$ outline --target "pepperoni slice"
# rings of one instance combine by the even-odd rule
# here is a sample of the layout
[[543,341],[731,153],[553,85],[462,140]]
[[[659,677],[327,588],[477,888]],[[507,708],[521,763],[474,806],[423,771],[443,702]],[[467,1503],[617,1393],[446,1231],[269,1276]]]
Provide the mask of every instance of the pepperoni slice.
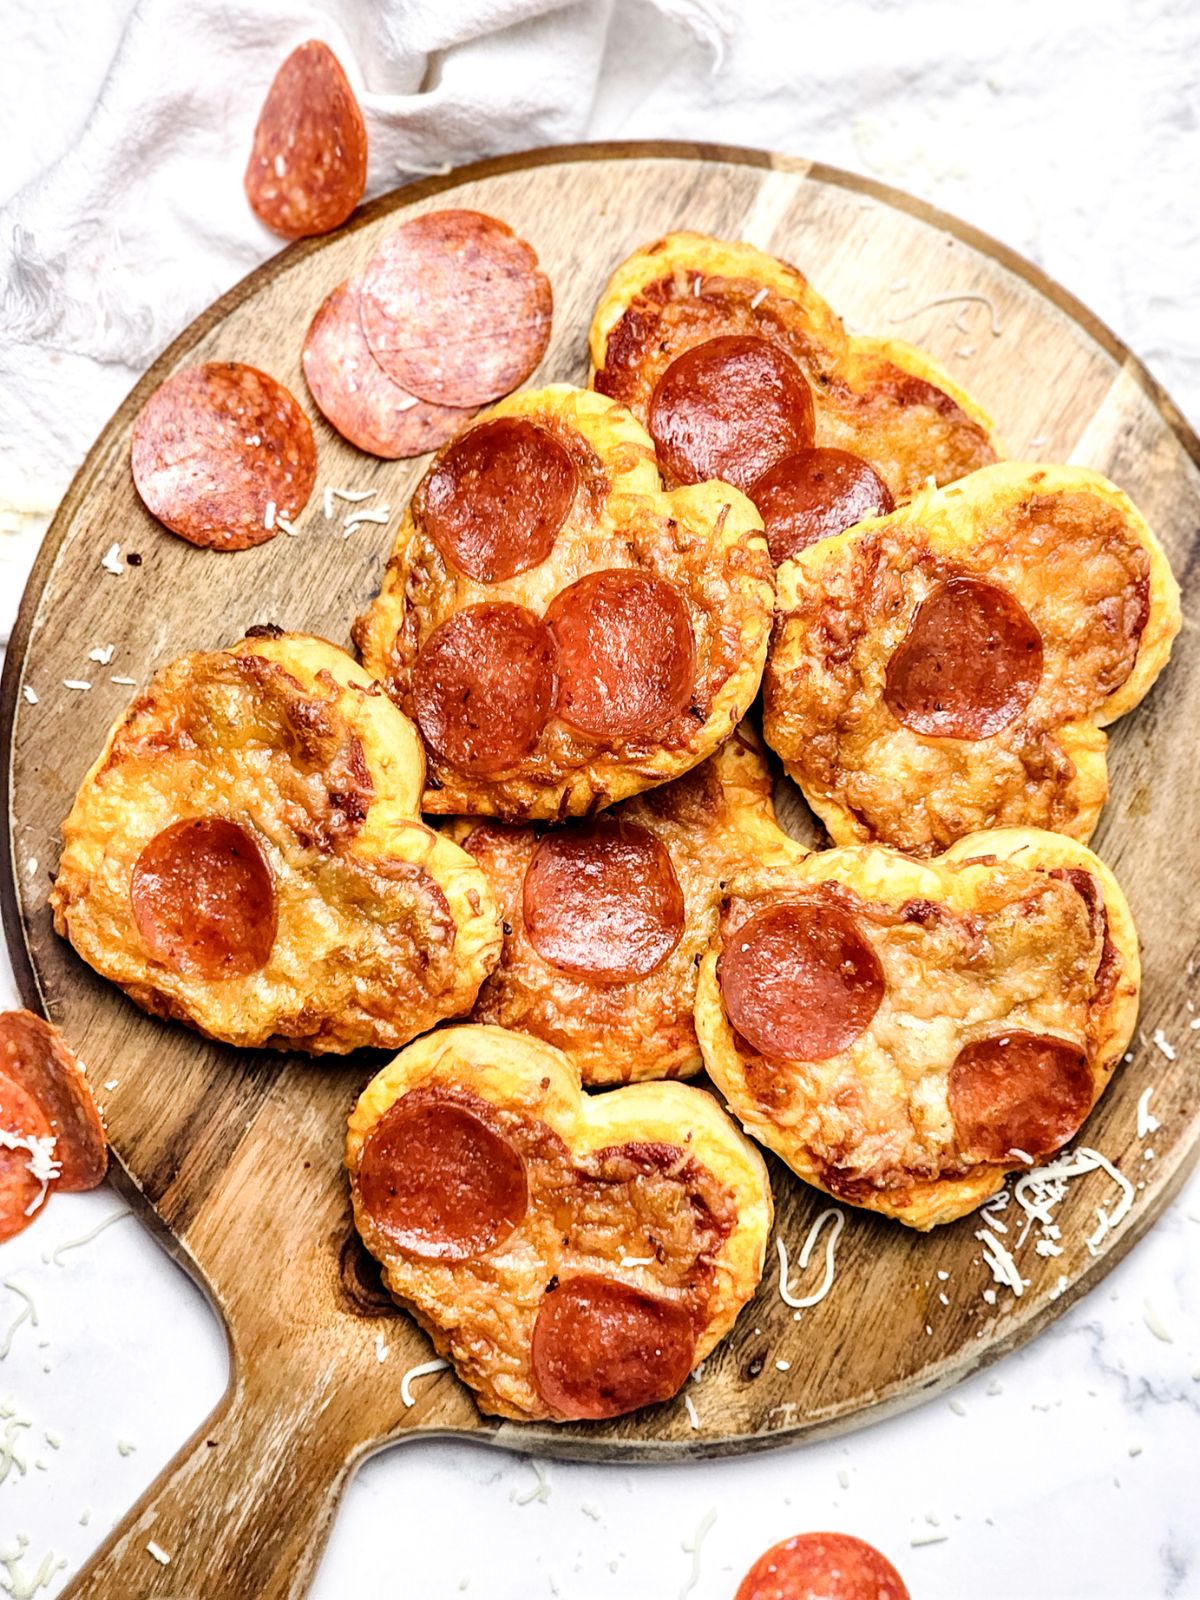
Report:
[[276,901],[271,872],[254,838],[240,825],[219,816],[178,821],[158,833],[141,851],[133,871],[131,897],[135,922],[152,957],[180,974],[210,981],[246,976],[263,968],[271,955],[276,931]]
[[199,547],[236,551],[271,540],[277,529],[266,527],[268,504],[287,519],[297,516],[308,501],[316,476],[316,455],[310,423],[290,393],[266,373],[239,363],[212,363],[174,373],[149,397],[134,423],[131,448],[132,471],[137,491],[149,511],[169,529]]
[[727,940],[717,970],[727,1016],[737,1031],[758,1051],[773,1058],[796,1061],[822,1061],[848,1048],[868,1026],[882,1001],[886,985],[878,958],[849,915],[836,906],[807,903],[787,903],[766,908],[749,919]]
[[425,487],[424,527],[445,557],[461,572],[481,582],[504,581],[545,561],[571,508],[577,482],[575,465],[566,449],[546,429],[523,417],[501,417],[473,428],[451,446],[431,472]]
[[659,379],[650,400],[648,426],[665,472],[677,483],[686,484],[720,478],[746,492],[777,461],[811,445],[815,431],[812,395],[799,367],[784,351],[766,339],[745,335],[722,336],[692,347],[674,360]]
[[811,1533],[799,1535],[776,1544],[755,1562],[738,1589],[734,1600],[910,1600],[909,1590],[892,1564],[874,1547],[858,1538],[840,1533]]
[[542,623],[525,608],[509,603],[488,603],[467,608],[451,616],[435,630],[421,647],[414,674],[416,720],[427,743],[443,758],[466,774],[489,775],[513,766],[534,749],[549,716],[555,693],[554,644]]
[[321,412],[341,436],[360,449],[389,460],[412,457],[439,447],[468,423],[474,411],[431,405],[414,397],[390,379],[372,355],[361,328],[359,279],[353,278],[332,291],[317,312],[306,336],[301,359],[308,387]]
[[565,1280],[545,1295],[534,1325],[531,1355],[533,1381],[543,1401],[566,1420],[612,1418],[673,1396],[686,1380],[693,1362],[695,1339],[690,1316],[681,1305],[651,1296],[627,1284],[598,1276],[582,1275]]
[[[23,1144],[11,1147],[0,1141],[0,1242],[10,1239],[27,1227],[38,1210],[43,1191],[42,1181],[31,1171],[32,1151]],[[0,1134],[28,1142],[52,1137],[51,1125],[33,1096],[6,1075],[0,1073]],[[57,1159],[56,1146],[52,1156]]]
[[983,1161],[1010,1161],[1014,1150],[1035,1158],[1056,1152],[1080,1129],[1091,1108],[1094,1086],[1087,1055],[1076,1046],[1054,1037],[1015,1032],[976,1040],[958,1053],[949,1075],[948,1099],[960,1147],[968,1158]]
[[430,402],[455,407],[477,407],[508,393],[528,377],[540,360],[549,338],[552,313],[552,291],[534,250],[503,222],[472,210],[444,210],[419,216],[389,235],[369,264],[363,276],[362,323],[369,346],[386,373],[407,390]]
[[1029,704],[1039,686],[1043,665],[1042,637],[1016,599],[1001,588],[974,578],[957,577],[938,584],[916,610],[906,634],[887,664],[884,700],[899,723],[922,735],[970,740],[989,737],[1011,724]]
[[885,483],[866,460],[848,452],[830,448],[803,449],[777,463],[753,484],[748,493],[762,517],[772,560],[778,566],[817,541],[841,533],[863,519],[890,514],[895,502]]
[[260,113],[244,181],[245,192],[255,214],[269,229],[289,240],[326,233],[343,222],[363,197],[367,172],[367,134],[360,106],[337,58],[326,44],[312,39],[291,52],[275,76]]
[[93,1188],[102,1181],[107,1167],[107,1136],[87,1080],[74,1054],[55,1028],[31,1012],[19,1010],[0,1013],[0,1075],[11,1081],[33,1099],[55,1139],[54,1157],[61,1170],[56,1186],[69,1193]]
[[538,955],[553,966],[575,975],[619,982],[647,976],[661,966],[679,942],[684,926],[684,900],[669,853],[655,836],[634,824],[599,824],[565,829],[544,836],[533,853],[524,878],[523,913],[525,932]]
[[511,1143],[469,1110],[418,1091],[392,1104],[365,1140],[357,1181],[361,1201],[373,1220],[404,1251],[427,1259],[461,1260],[487,1252],[508,1238],[524,1217],[529,1197],[523,1160]]
[[556,595],[546,615],[558,652],[559,688],[558,715],[582,733],[604,737],[624,737],[657,734],[687,706],[695,688],[696,651],[688,604],[674,583],[631,569],[608,569],[586,575]]

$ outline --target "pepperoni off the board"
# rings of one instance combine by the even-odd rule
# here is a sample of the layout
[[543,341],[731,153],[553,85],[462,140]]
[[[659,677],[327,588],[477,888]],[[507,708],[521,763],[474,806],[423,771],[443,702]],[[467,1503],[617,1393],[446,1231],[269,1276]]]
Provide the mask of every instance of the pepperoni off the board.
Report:
[[695,1024],[707,1070],[748,1132],[777,1153],[799,1176],[841,1200],[925,1229],[964,1215],[1002,1188],[1005,1172],[1051,1157],[1079,1132],[1126,1047],[1136,1019],[1140,978],[1137,938],[1125,899],[1111,873],[1086,847],[1062,836],[1029,829],[1002,829],[972,835],[932,861],[920,862],[881,848],[841,848],[805,857],[798,849],[786,867],[750,867],[731,879],[716,938],[700,967]]
[[687,772],[714,751],[754,697],[765,657],[771,612],[770,564],[756,511],[738,491],[716,481],[663,493],[649,438],[628,410],[592,392],[558,386],[510,397],[440,451],[407,510],[379,596],[353,628],[365,665],[420,728],[430,762],[424,810],[528,820],[581,815]]
[[1103,727],[1137,705],[1164,666],[1180,624],[1178,588],[1159,543],[1129,499],[1104,478],[1083,468],[1003,464],[976,472],[947,489],[927,491],[890,515],[804,549],[779,570],[778,616],[764,686],[764,734],[837,844],[878,841],[915,854],[929,854],[980,828],[1002,825],[1046,827],[1086,841],[1108,792]]
[[413,1309],[485,1411],[519,1420],[571,1421],[612,1417],[671,1398],[730,1327],[760,1279],[773,1207],[763,1161],[709,1094],[677,1084],[643,1084],[588,1098],[565,1055],[545,1043],[496,1027],[462,1026],[439,1031],[411,1044],[369,1083],[350,1118],[346,1155],[356,1224],[398,1302]]
[[734,1600],[910,1600],[909,1591],[891,1562],[871,1545],[855,1537],[839,1533],[810,1533],[794,1536],[773,1546],[756,1561],[738,1587]]

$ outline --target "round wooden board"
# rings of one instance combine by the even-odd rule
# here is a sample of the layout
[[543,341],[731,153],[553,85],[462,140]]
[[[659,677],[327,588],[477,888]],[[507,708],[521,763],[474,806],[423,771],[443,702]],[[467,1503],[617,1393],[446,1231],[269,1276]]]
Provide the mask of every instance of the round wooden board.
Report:
[[[404,213],[460,204],[497,214],[534,243],[555,288],[554,340],[534,381],[586,381],[586,326],[608,273],[636,246],[679,226],[748,241],[795,261],[854,329],[897,334],[929,347],[992,413],[1010,454],[1099,467],[1131,493],[1163,540],[1191,602],[1200,511],[1200,444],[1139,363],[1073,299],[1003,247],[921,203],[856,176],[760,153],[676,145],[615,145],[533,152],[425,181],[373,203],[337,235],[288,248],[203,314],[156,363],[104,430],[63,502],[31,578],[3,674],[2,706],[9,833],[3,888],[7,930],[23,996],[66,1030],[103,1092],[122,1188],[209,1294],[228,1325],[236,1374],[223,1408],[114,1536],[72,1592],[123,1595],[134,1571],[139,1592],[302,1593],[346,1473],[368,1451],[408,1433],[460,1432],[548,1455],[662,1460],[760,1449],[851,1426],[924,1397],[1032,1336],[1109,1269],[1159,1214],[1191,1163],[1200,1129],[1186,998],[1195,916],[1181,888],[1200,872],[1200,843],[1191,816],[1200,662],[1189,631],[1151,698],[1113,732],[1112,795],[1095,843],[1121,879],[1146,936],[1143,1034],[1083,1135],[1139,1184],[1131,1216],[1091,1254],[1084,1240],[1116,1191],[1102,1172],[1075,1181],[1060,1210],[1063,1255],[1046,1260],[1028,1239],[1016,1254],[1029,1284],[1021,1298],[993,1286],[970,1219],[923,1237],[865,1215],[848,1213],[832,1293],[797,1319],[780,1299],[774,1246],[760,1293],[692,1390],[699,1428],[679,1401],[609,1425],[521,1428],[484,1418],[448,1373],[420,1381],[411,1409],[399,1397],[401,1373],[430,1354],[426,1339],[388,1303],[353,1238],[340,1157],[345,1114],[374,1064],[237,1054],[145,1017],[82,965],[52,931],[46,902],[61,819],[109,724],[132,695],[113,675],[141,683],[177,652],[227,643],[269,620],[348,644],[348,624],[376,589],[398,516],[425,463],[379,463],[334,436],[310,402],[299,365],[308,318]],[[320,457],[318,488],[292,537],[234,556],[202,553],[167,534],[141,508],[128,473],[129,428],[143,399],[175,368],[211,358],[259,364],[288,385],[313,417]],[[320,508],[325,484],[377,489],[393,520],[345,538]],[[826,1200],[773,1165],[778,1232],[795,1254]],[[1151,1085],[1160,1127],[1148,1162],[1136,1132],[1138,1095]],[[100,563],[113,541],[143,559],[112,577]],[[146,1571],[146,1538],[178,1552],[169,1570]],[[794,790],[781,805],[797,832],[810,825]],[[1174,1063],[1146,1040],[1158,1028],[1180,1048]],[[821,1281],[820,1258],[794,1281],[803,1293]],[[91,648],[113,644],[108,666],[88,660]]]

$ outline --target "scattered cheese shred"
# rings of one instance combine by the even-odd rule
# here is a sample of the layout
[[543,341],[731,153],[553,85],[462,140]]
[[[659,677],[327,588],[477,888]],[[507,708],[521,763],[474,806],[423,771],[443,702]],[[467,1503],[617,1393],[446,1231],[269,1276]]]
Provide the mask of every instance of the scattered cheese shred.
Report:
[[534,1502],[547,1503],[550,1497],[551,1488],[547,1471],[543,1463],[533,1458],[528,1458],[528,1464],[534,1473],[536,1481],[530,1488],[520,1493],[513,1491],[511,1498],[514,1505],[523,1506]]
[[113,675],[110,681],[115,684],[125,686],[136,686],[137,679],[127,675]]
[[326,521],[333,520],[334,510],[333,502],[335,498],[351,503],[359,503],[371,498],[378,492],[374,489],[361,491],[349,490],[330,485],[324,489],[324,516]]
[[400,1389],[401,1397],[406,1407],[411,1408],[416,1402],[411,1389],[412,1380],[449,1369],[449,1362],[441,1358],[436,1358],[419,1364],[406,1371],[402,1378]]
[[690,1395],[685,1395],[684,1400],[684,1405],[688,1416],[690,1428],[695,1431],[700,1429],[700,1422],[695,1404]]
[[152,1539],[146,1546],[147,1553],[159,1564],[165,1566],[169,1565],[172,1557]]
[[988,1228],[976,1230],[975,1237],[984,1244],[983,1258],[991,1269],[995,1282],[1009,1287],[1017,1299],[1022,1296],[1026,1285],[1011,1254]]
[[757,309],[760,304],[764,301],[768,293],[768,289],[764,287],[758,290],[752,298],[749,304],[751,310]]
[[910,1546],[914,1548],[942,1543],[948,1541],[949,1535],[945,1533],[918,1534],[910,1539]]
[[112,575],[122,575],[125,569],[124,565],[120,560],[120,543],[114,542],[101,559],[101,566]]
[[388,1348],[382,1332],[377,1332],[375,1336],[374,1346],[375,1356],[378,1363],[383,1364],[387,1358]]
[[107,665],[111,663],[115,650],[115,645],[109,644],[105,647],[94,647],[89,653],[88,659],[102,665]]
[[681,1549],[692,1557],[692,1568],[679,1593],[679,1600],[685,1600],[697,1585],[701,1575],[701,1554],[703,1543],[717,1517],[716,1507],[710,1509],[700,1521],[691,1540],[682,1542]]
[[28,1535],[19,1532],[15,1549],[0,1553],[0,1563],[5,1569],[5,1576],[2,1582],[4,1592],[13,1600],[33,1600],[40,1589],[49,1588],[54,1575],[67,1564],[66,1558],[56,1556],[53,1551],[49,1551],[32,1574],[25,1574],[20,1568],[29,1544]]
[[1161,1027],[1155,1030],[1152,1036],[1152,1042],[1169,1062],[1176,1062],[1178,1053],[1165,1037],[1164,1032]]
[[298,533],[291,520],[277,512],[275,519],[275,525],[287,535],[291,537],[297,537]]
[[39,698],[34,689],[28,684],[23,685],[23,695],[27,703],[31,705],[38,705]]
[[275,500],[268,500],[264,511],[263,524],[265,530],[272,531],[275,526],[277,509]]
[[1160,1317],[1150,1300],[1146,1298],[1143,1304],[1143,1319],[1147,1327],[1156,1338],[1165,1343],[1174,1343],[1173,1336]]
[[816,1305],[827,1296],[834,1280],[835,1270],[835,1247],[845,1224],[845,1213],[836,1208],[829,1208],[820,1213],[811,1226],[798,1258],[799,1271],[806,1271],[811,1256],[825,1223],[832,1219],[832,1225],[826,1238],[825,1275],[819,1290],[807,1297],[795,1297],[789,1290],[790,1267],[787,1247],[781,1235],[776,1240],[780,1264],[779,1279],[779,1294],[784,1303],[796,1310],[806,1309]]
[[996,308],[991,298],[987,294],[978,292],[964,292],[947,294],[935,297],[915,307],[889,317],[888,321],[894,325],[911,320],[928,311],[944,305],[972,303],[982,304],[988,309],[992,336],[999,337],[1003,331],[1000,324]]
[[81,1247],[90,1243],[109,1227],[133,1214],[127,1207],[110,1214],[90,1230],[82,1235],[62,1242],[44,1259],[57,1266],[62,1265],[61,1256],[67,1252]]
[[75,679],[63,679],[64,686],[72,690],[84,692],[89,691],[92,685],[89,680]]
[[17,1415],[11,1403],[5,1402],[0,1408],[0,1418],[4,1423],[3,1431],[0,1435],[0,1484],[6,1481],[15,1466],[20,1475],[25,1476],[27,1468],[25,1460],[18,1450],[18,1431],[32,1427],[32,1420]]

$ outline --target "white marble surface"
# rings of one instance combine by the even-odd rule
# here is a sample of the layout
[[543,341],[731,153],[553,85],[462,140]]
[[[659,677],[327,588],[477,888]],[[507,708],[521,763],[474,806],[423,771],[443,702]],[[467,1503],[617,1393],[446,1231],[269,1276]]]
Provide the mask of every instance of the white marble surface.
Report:
[[[1200,1404],[1200,1178],[1123,1264],[1040,1340],[944,1398],[838,1441],[745,1460],[634,1470],[551,1464],[548,1497],[519,1503],[537,1483],[529,1463],[477,1447],[417,1443],[375,1458],[350,1486],[314,1589],[316,1600],[467,1595],[729,1599],[742,1572],[769,1542],[805,1528],[840,1528],[874,1541],[898,1564],[917,1600],[1147,1600],[1200,1596],[1200,1522],[1196,1519]],[[1184,0],[1132,0],[1098,10],[1091,1],[1006,0],[985,10],[932,0],[886,5],[856,0],[834,7],[747,5],[725,70],[713,78],[703,52],[629,2],[618,5],[595,105],[580,124],[591,136],[696,136],[777,147],[874,172],[956,211],[1044,263],[1143,353],[1192,416],[1200,415],[1200,325],[1195,298],[1200,167],[1200,12]],[[121,1208],[107,1189],[91,1196],[58,1196],[34,1229],[0,1249],[0,1339],[25,1304],[12,1284],[33,1294],[39,1321],[20,1324],[0,1365],[0,1395],[30,1427],[9,1427],[28,1466],[0,1486],[0,1557],[28,1535],[27,1577],[50,1551],[67,1561],[42,1593],[54,1592],[216,1402],[226,1379],[225,1343],[196,1290],[130,1219],[54,1262],[50,1252]],[[67,360],[64,381],[79,387],[68,435],[39,456],[37,438],[19,436],[19,394],[7,395],[3,483],[36,481],[45,508],[62,489],[62,461],[78,458],[134,373],[86,370]],[[0,493],[0,516],[22,532],[0,537],[0,623],[8,624],[40,520],[16,516],[21,497]],[[688,1543],[709,1510],[716,1510],[694,1585]],[[32,171],[44,128],[29,126],[15,166]],[[17,42],[42,39],[30,12]],[[1200,1066],[1200,1033],[1180,1043]],[[55,47],[70,52],[70,29],[59,27]],[[7,49],[9,76],[20,69],[20,51]]]

